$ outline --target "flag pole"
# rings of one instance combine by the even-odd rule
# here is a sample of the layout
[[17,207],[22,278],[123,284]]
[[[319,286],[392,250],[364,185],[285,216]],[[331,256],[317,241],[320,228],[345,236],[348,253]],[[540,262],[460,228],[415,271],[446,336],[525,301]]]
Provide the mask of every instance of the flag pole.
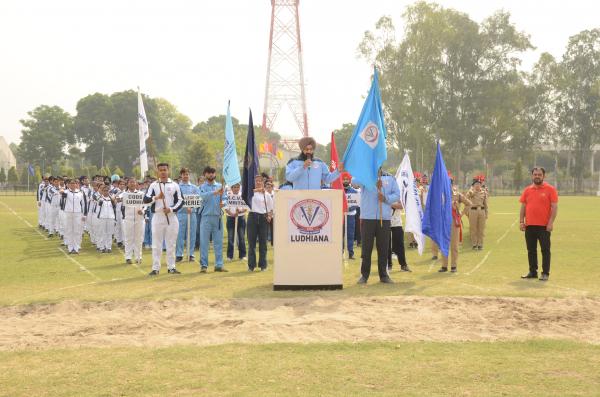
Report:
[[[379,197],[379,194],[378,195],[379,209],[380,227],[384,226],[383,225],[383,221],[382,212],[383,204]],[[381,173],[382,175],[381,167],[378,172],[378,193],[381,193],[382,193],[380,185],[381,179]]]

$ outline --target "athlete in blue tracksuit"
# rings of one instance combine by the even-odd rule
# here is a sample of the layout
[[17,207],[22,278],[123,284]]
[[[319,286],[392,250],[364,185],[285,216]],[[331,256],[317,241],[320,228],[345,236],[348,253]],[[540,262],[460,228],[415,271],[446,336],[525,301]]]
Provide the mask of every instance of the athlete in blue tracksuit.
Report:
[[[179,221],[179,230],[176,245],[176,261],[178,262],[183,259],[184,248],[187,242],[188,216],[190,220],[190,255],[189,260],[194,261],[194,250],[196,237],[197,219],[197,208],[184,208],[176,213]],[[190,176],[188,168],[182,168],[180,172],[180,189],[184,198],[188,195],[199,195],[200,193],[199,188],[195,185],[190,183],[189,176]]]
[[313,158],[313,154],[316,147],[316,141],[311,137],[304,137],[299,140],[299,145],[302,153],[296,158],[289,161],[286,167],[286,180],[292,183],[294,190],[304,189],[305,190],[320,190],[322,183],[329,184],[340,177],[340,171],[344,171],[341,163],[334,172],[329,172],[328,166],[321,159]]
[[213,246],[215,254],[215,272],[228,272],[223,266],[223,238],[222,209],[226,204],[226,196],[223,188],[220,183],[215,182],[216,174],[216,170],[209,166],[205,168],[203,173],[206,179],[200,188],[200,195],[203,201],[201,213],[200,234],[200,258],[201,272],[206,272],[208,267],[208,260],[209,242],[212,235]]

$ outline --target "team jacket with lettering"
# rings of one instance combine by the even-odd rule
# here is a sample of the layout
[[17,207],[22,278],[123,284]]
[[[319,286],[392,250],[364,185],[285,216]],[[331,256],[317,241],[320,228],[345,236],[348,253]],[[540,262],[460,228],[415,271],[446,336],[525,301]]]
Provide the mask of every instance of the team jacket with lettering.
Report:
[[153,181],[149,187],[144,198],[144,203],[152,203],[150,208],[152,213],[156,213],[157,210],[162,210],[164,207],[162,198],[153,202],[153,197],[158,195],[162,189],[164,196],[164,202],[167,208],[170,208],[172,212],[177,212],[183,205],[183,196],[178,184],[169,179],[168,178],[167,182]]

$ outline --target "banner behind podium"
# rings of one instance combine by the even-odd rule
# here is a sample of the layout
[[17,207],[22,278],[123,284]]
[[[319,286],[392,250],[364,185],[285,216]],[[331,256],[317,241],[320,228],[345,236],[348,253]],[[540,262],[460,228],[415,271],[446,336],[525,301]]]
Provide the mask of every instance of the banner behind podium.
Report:
[[342,277],[343,201],[343,190],[282,190],[275,193],[274,242],[274,290],[297,289],[343,289]]

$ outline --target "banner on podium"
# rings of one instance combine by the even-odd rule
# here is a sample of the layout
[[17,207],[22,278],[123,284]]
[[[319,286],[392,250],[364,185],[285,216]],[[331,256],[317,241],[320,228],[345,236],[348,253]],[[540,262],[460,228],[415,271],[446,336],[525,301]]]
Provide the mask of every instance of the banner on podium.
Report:
[[293,244],[296,243],[305,243],[332,244],[331,211],[331,199],[303,199],[293,198],[288,201],[289,224],[288,231],[288,241]]

